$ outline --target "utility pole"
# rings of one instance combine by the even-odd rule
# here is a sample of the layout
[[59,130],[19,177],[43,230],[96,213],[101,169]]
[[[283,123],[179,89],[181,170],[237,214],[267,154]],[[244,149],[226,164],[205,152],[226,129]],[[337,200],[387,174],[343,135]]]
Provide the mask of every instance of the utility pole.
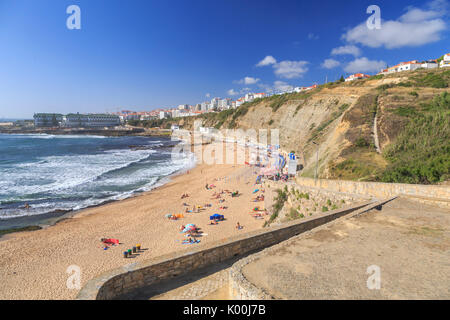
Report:
[[318,159],[319,145],[315,142],[313,140],[313,145],[314,143],[317,147],[316,154],[316,161],[315,176],[315,182],[317,182],[318,176]]

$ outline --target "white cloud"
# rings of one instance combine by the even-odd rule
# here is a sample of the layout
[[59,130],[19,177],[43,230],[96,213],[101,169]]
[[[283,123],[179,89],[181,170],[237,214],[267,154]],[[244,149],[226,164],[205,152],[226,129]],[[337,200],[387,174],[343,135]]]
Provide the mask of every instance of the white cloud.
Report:
[[228,90],[227,93],[230,96],[234,96],[236,95],[245,94],[252,91],[252,89],[247,87],[243,88],[238,91],[236,91],[233,89]]
[[313,40],[318,40],[319,38],[319,36],[314,34],[315,33],[309,33],[308,35],[308,39]]
[[441,40],[441,32],[447,29],[446,23],[442,18],[447,12],[447,1],[436,0],[429,3],[426,10],[410,7],[406,8],[407,12],[395,20],[382,21],[381,25],[381,29],[376,29],[370,30],[364,22],[357,26],[347,31],[342,37],[346,41],[352,43],[359,43],[366,46],[374,48],[383,47],[390,49],[411,46],[419,46]]
[[280,91],[285,91],[292,90],[293,88],[293,86],[292,86],[287,83],[283,81],[275,81],[273,87],[275,90]]
[[255,84],[259,81],[261,80],[258,78],[248,77],[244,77],[243,79],[236,81],[235,82],[235,83],[240,84],[250,85]]
[[234,96],[239,94],[239,92],[237,92],[233,89],[231,89],[227,91],[227,94],[230,96]]
[[306,61],[292,61],[286,60],[279,62],[275,62],[277,61],[274,57],[270,56],[266,56],[263,60],[258,63],[257,66],[265,66],[270,65],[274,68],[274,72],[278,77],[287,79],[298,78],[308,71],[308,68],[305,66],[309,63]]
[[276,59],[272,56],[266,56],[264,59],[259,62],[256,66],[258,67],[265,66],[269,65],[274,64],[276,63]]
[[286,60],[278,63],[277,63],[273,66],[275,70],[274,73],[281,78],[291,79],[294,78],[298,78],[308,71],[308,68],[305,66],[309,63],[306,61],[290,61]]
[[210,93],[206,93],[205,96],[208,98],[211,96]]
[[382,69],[386,67],[386,63],[383,61],[370,60],[365,57],[361,57],[363,58],[358,58],[353,61],[352,61],[345,66],[344,70],[349,73],[370,72],[380,71]]
[[355,56],[355,57],[360,55],[361,53],[360,49],[357,47],[353,45],[344,45],[346,46],[342,46],[332,49],[331,55],[343,55],[347,54]]
[[332,59],[325,59],[323,63],[321,65],[322,68],[328,69],[332,69],[340,65],[340,62],[336,60]]

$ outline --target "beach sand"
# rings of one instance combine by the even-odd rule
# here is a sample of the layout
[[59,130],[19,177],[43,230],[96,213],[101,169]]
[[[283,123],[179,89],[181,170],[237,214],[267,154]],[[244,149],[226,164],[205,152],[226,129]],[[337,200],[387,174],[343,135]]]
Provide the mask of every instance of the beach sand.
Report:
[[[253,207],[264,204],[251,202],[256,176],[250,166],[229,164],[218,165],[199,164],[186,173],[173,177],[167,184],[139,196],[84,210],[69,219],[61,221],[55,225],[38,231],[16,233],[3,237],[0,241],[0,299],[73,299],[78,295],[79,289],[68,289],[66,283],[71,273],[67,273],[67,267],[74,265],[81,268],[81,285],[104,272],[128,264],[184,249],[188,246],[195,246],[227,238],[239,233],[252,231],[262,227],[264,220],[256,220],[249,214]],[[184,245],[180,242],[185,238],[179,230],[180,226],[193,222],[206,234],[199,238],[202,243]],[[222,197],[226,200],[224,204],[212,199],[212,194],[223,189],[232,191],[239,190],[242,196],[233,198],[227,194]],[[133,259],[125,259],[122,252],[139,243],[147,249]],[[184,202],[189,203],[189,211],[194,204],[203,206],[211,202],[212,207],[198,213],[184,213],[185,209]],[[120,240],[120,245],[104,250],[100,238],[116,238]],[[215,213],[224,214],[226,219],[217,225],[209,225],[209,216]],[[178,220],[169,220],[164,216],[170,214],[184,214],[185,218]],[[213,184],[217,187],[209,191],[205,187],[206,183]],[[244,227],[241,231],[235,228],[237,221]],[[188,193],[189,197],[184,199],[180,198],[183,193]],[[227,206],[227,210],[220,210],[219,206]]]

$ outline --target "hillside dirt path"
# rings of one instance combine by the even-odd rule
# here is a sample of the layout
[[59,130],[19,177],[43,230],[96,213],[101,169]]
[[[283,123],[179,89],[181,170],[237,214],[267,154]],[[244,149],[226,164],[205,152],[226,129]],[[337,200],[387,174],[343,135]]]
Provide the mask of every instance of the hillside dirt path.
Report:
[[376,113],[374,119],[373,132],[374,138],[374,142],[376,149],[377,153],[381,154],[381,149],[379,145],[379,142],[377,128],[377,117],[378,113]]

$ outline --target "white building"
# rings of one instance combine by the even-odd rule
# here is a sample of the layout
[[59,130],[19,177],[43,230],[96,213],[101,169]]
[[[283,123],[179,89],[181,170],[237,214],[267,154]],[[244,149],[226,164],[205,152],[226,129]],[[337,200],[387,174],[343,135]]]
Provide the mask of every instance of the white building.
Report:
[[183,105],[179,105],[178,108],[180,110],[189,110],[190,106],[187,104],[181,104]]
[[33,115],[35,127],[55,127],[60,126],[63,120],[63,116],[62,114],[48,113],[38,113]]
[[440,63],[440,67],[450,67],[450,53],[446,54],[445,54],[442,61]]
[[171,111],[171,115],[173,119],[174,118],[179,117],[180,113],[180,110],[176,109],[175,109]]
[[215,97],[215,98],[212,99],[210,105],[210,109],[213,109],[214,110],[218,108],[218,106],[220,98]]
[[245,98],[243,97],[241,98],[239,98],[236,102],[236,108],[237,108],[245,102]]
[[160,111],[159,115],[159,119],[163,119],[167,118],[171,116],[171,113],[166,111]]
[[413,60],[413,61],[402,63],[398,66],[397,71],[397,72],[406,71],[413,71],[422,67],[422,64],[417,61],[418,60]]
[[210,103],[208,102],[205,102],[201,103],[201,110],[199,111],[208,111],[210,108]]
[[397,72],[408,71],[413,71],[417,69],[422,67],[422,64],[420,63],[416,60],[412,60],[412,61],[405,62],[401,62],[395,66],[384,69],[379,73],[377,74],[389,74]]
[[422,62],[421,67],[421,68],[430,69],[438,68],[439,65],[438,64],[435,60],[429,60],[431,61],[426,61]]
[[60,126],[77,128],[82,127],[88,127],[92,128],[99,127],[112,127],[120,125],[120,117],[116,115],[110,114],[82,114],[76,113],[78,114],[69,114],[62,116],[62,120]]
[[223,99],[219,100],[218,104],[218,108],[221,110],[226,110],[230,108],[231,108],[231,106],[232,102],[230,98],[225,98],[227,99]]
[[345,79],[345,82],[352,81],[359,79],[368,78],[371,76],[360,73],[356,73],[351,75]]

